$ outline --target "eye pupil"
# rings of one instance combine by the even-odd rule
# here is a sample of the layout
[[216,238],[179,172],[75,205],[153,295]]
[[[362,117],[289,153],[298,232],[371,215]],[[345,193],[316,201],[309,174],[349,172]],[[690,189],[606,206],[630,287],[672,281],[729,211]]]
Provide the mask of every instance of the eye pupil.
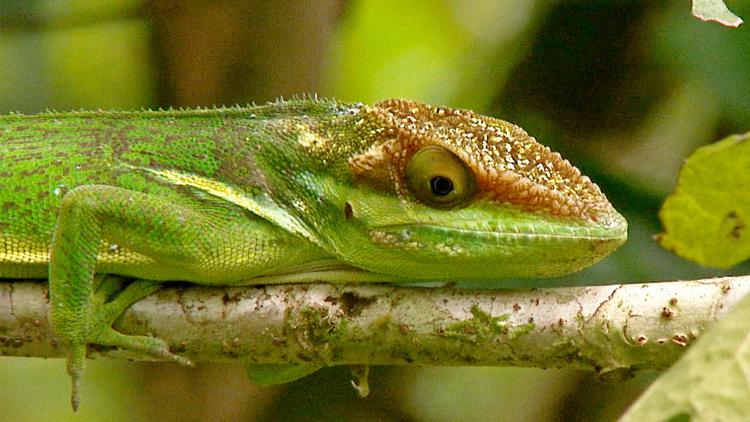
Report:
[[453,182],[448,178],[441,176],[437,176],[430,179],[430,185],[432,192],[436,195],[440,196],[444,196],[450,194],[454,189]]

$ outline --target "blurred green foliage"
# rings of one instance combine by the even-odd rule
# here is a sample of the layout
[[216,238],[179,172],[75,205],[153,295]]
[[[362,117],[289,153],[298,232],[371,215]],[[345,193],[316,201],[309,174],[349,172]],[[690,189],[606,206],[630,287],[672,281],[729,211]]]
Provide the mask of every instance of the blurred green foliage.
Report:
[[[386,97],[408,97],[433,103],[469,108],[510,120],[562,153],[596,181],[630,221],[630,242],[606,261],[577,275],[549,281],[502,281],[496,287],[544,284],[639,282],[748,272],[748,266],[720,271],[692,265],[657,246],[651,237],[660,230],[656,212],[676,181],[677,170],[691,150],[725,135],[750,129],[750,29],[731,30],[690,17],[690,2],[435,0],[272,1],[268,0],[0,0],[0,111],[38,112],[47,109],[164,107],[260,102],[294,94],[311,93],[367,103]],[[516,369],[448,368],[427,369],[377,368],[373,371],[370,398],[358,399],[349,385],[346,368],[331,368],[284,388],[257,390],[245,381],[242,367],[219,365],[190,371],[168,365],[95,361],[85,379],[82,414],[71,417],[67,401],[68,385],[62,362],[0,358],[0,414],[13,420],[176,420],[573,420],[609,420],[621,413],[650,379],[644,377],[622,384],[598,384],[589,373]],[[750,2],[737,2],[731,9],[741,17],[750,17]]]
[[153,103],[154,85],[150,60],[148,24],[144,19],[131,19],[127,13],[137,5],[136,1],[124,0],[97,2],[79,0],[57,1],[34,1],[24,2],[4,0],[0,2],[0,110],[32,112],[48,109],[101,108],[138,108]]
[[[455,106],[485,111],[493,99],[493,95],[505,81],[521,51],[521,44],[515,41],[528,29],[534,7],[534,2],[462,1],[437,2],[430,0],[403,2],[390,0],[353,2],[349,7],[331,44],[329,71],[324,89],[334,96],[349,101],[371,102],[387,97],[405,97],[436,104],[450,103]],[[480,85],[483,92],[478,95],[477,90]]]

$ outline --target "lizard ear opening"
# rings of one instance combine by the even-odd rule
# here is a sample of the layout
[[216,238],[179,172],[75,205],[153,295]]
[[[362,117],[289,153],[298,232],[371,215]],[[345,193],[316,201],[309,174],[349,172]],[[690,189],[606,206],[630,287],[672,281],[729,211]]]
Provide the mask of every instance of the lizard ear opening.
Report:
[[430,145],[419,150],[410,159],[406,167],[405,176],[408,187],[418,200],[429,206],[437,208],[456,208],[464,205],[474,196],[476,183],[474,175],[464,162],[451,152],[442,147],[435,145]]

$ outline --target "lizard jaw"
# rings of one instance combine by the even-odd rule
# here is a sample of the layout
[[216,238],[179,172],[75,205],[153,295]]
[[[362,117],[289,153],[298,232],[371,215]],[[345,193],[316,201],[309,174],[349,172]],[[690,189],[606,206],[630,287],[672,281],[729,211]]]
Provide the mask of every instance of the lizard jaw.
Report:
[[383,226],[369,230],[370,242],[383,250],[393,252],[396,265],[392,268],[368,268],[373,271],[388,273],[407,273],[414,277],[428,279],[493,279],[509,277],[556,276],[577,271],[602,259],[620,247],[627,239],[627,223],[619,215],[607,226],[585,225],[513,224],[502,225],[471,222],[472,228],[467,228],[467,224],[399,224]]

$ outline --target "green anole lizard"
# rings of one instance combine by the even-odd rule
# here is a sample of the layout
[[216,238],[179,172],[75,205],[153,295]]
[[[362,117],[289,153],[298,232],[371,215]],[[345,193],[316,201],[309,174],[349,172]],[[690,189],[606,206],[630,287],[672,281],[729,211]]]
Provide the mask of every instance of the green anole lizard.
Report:
[[[178,280],[207,285],[240,285],[288,282],[376,282],[465,280],[551,276],[577,271],[600,260],[625,242],[628,224],[596,186],[576,168],[513,124],[464,110],[430,106],[407,100],[385,100],[371,106],[320,100],[297,100],[256,107],[174,111],[49,113],[31,116],[11,115],[0,118],[0,279],[49,278],[52,327],[67,349],[67,369],[72,379],[74,409],[78,406],[79,385],[89,344],[115,346],[182,363],[190,360],[172,353],[161,339],[120,334],[110,326],[129,305],[158,289],[160,281]],[[113,275],[141,278],[118,292],[120,284]]]

